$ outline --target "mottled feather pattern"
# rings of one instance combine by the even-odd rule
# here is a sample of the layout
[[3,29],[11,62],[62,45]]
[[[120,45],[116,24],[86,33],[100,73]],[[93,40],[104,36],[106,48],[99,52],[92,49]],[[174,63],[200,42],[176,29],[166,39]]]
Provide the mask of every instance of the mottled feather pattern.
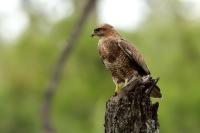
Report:
[[150,72],[146,64],[142,55],[135,47],[132,47],[134,46],[123,39],[119,39],[121,40],[118,40],[118,44],[119,46],[122,50],[132,62],[136,65],[137,65],[138,71],[139,71],[141,75],[149,75],[150,73]]
[[99,52],[104,63],[106,67],[111,73],[113,77],[113,78],[117,80],[116,82],[124,82],[124,80],[131,77],[135,72],[135,74],[138,72],[134,71],[134,70],[130,61],[121,49],[117,44],[117,40],[112,38],[108,38],[103,41],[100,42],[99,47]]
[[[103,62],[106,68],[111,72],[113,80],[116,85],[116,91],[118,91],[119,84],[125,84],[127,83],[127,79],[129,80],[133,77],[143,76],[150,75],[149,69],[148,68],[141,53],[136,49],[134,45],[121,38],[120,34],[110,25],[108,24],[103,24],[94,29],[92,36],[96,36],[100,37],[100,39],[98,45],[98,49],[101,59]],[[160,90],[158,86],[155,86],[151,92],[151,96],[156,97],[161,97],[161,95]]]

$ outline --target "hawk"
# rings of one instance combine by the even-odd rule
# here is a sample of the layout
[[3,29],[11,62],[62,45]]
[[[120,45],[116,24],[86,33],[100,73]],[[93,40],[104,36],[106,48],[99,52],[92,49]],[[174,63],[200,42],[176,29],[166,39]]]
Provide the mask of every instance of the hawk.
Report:
[[[130,43],[121,37],[119,33],[114,29],[114,27],[108,24],[103,24],[98,26],[94,29],[94,30],[91,36],[95,36],[99,37],[98,48],[99,53],[102,60],[102,61],[107,69],[111,72],[113,81],[115,83],[116,87],[115,92],[118,93],[122,87],[124,87],[129,84],[129,81],[134,77],[141,77],[150,75],[150,72],[147,66],[141,53],[136,49],[134,45]],[[153,97],[160,98],[161,96],[160,90],[158,86],[155,86],[151,92],[151,96]]]

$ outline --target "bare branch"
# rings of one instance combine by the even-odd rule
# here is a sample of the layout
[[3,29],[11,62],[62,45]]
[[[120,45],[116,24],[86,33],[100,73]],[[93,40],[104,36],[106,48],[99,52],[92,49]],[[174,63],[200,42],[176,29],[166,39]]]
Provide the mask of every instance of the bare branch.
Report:
[[48,83],[44,97],[44,102],[42,106],[42,122],[44,130],[45,133],[53,133],[55,132],[50,116],[50,111],[52,103],[52,100],[55,94],[56,90],[61,78],[61,73],[63,70],[65,63],[68,59],[70,54],[75,46],[75,45],[77,41],[80,36],[80,34],[88,17],[90,12],[91,12],[96,3],[96,0],[88,0],[82,11],[79,19],[72,29],[72,31],[70,35],[69,36],[68,40],[65,45],[65,47],[61,53],[60,56],[57,61],[53,70],[52,74]]

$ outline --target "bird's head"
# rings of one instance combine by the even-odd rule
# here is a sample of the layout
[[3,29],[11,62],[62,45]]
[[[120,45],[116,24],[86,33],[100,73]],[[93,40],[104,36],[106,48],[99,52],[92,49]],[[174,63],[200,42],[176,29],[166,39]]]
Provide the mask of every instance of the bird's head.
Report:
[[114,28],[114,27],[108,24],[103,24],[101,25],[100,25],[96,27],[91,35],[91,37],[97,36],[98,37],[102,38],[103,37],[116,36],[116,35],[119,36],[119,35],[115,29]]

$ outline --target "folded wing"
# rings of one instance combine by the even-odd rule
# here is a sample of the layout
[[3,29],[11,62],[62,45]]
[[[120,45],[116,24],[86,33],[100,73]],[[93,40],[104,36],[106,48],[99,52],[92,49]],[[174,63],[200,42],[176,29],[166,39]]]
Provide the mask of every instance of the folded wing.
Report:
[[132,45],[126,41],[122,39],[118,41],[118,45],[124,53],[125,53],[132,63],[134,63],[134,65],[136,65],[138,70],[137,70],[139,74],[143,75],[141,76],[145,75],[149,75],[150,73],[150,72],[145,62],[143,57],[137,49]]

